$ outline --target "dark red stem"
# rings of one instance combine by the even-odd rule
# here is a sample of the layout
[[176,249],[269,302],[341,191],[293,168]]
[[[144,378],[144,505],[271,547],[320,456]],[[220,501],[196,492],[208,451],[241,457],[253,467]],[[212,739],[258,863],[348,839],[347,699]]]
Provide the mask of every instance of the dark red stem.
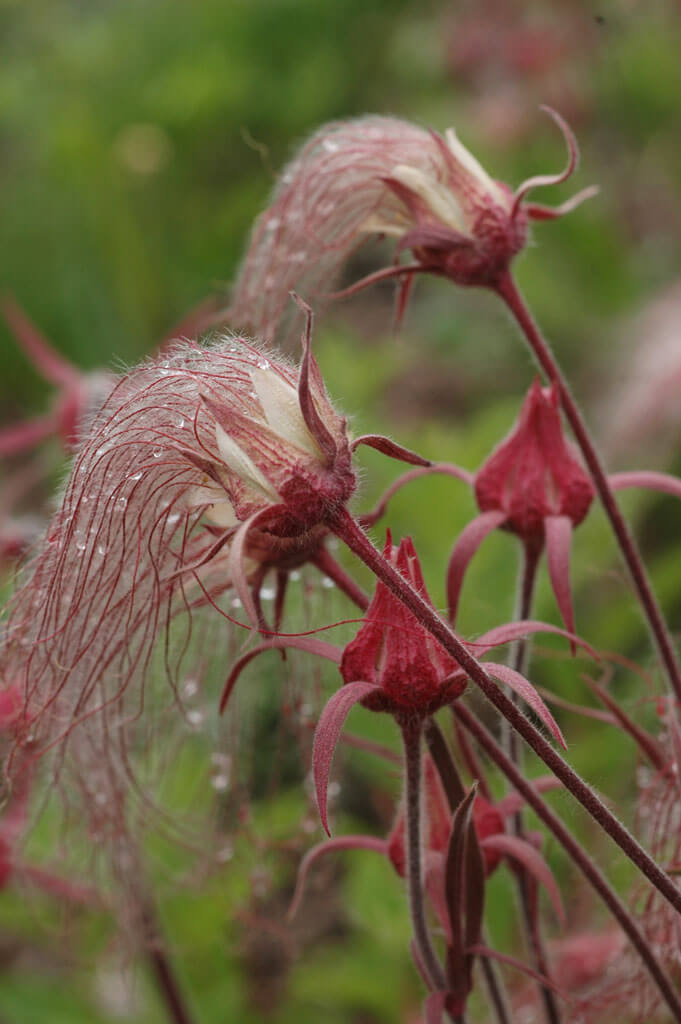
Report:
[[571,860],[579,869],[602,899],[638,953],[658,987],[676,1022],[681,1021],[681,1002],[675,987],[657,959],[646,938],[628,911],[603,875],[562,822],[507,756],[493,737],[461,701],[452,706],[454,714],[543,822],[567,852]]
[[[551,978],[548,955],[541,930],[537,901],[530,888],[536,885],[521,865],[515,872],[526,941],[536,972],[542,977]],[[541,550],[538,546],[522,543],[514,621],[530,619]],[[526,673],[531,645],[526,637],[515,642],[510,652],[509,665],[522,674]],[[549,986],[540,984],[539,988],[548,1024],[561,1024],[561,1014],[555,994]],[[518,740],[518,733],[508,728],[508,751],[511,761],[522,771],[523,752]],[[524,836],[523,814],[520,810],[513,816],[512,825],[513,832],[520,837]],[[515,694],[511,696],[517,706],[518,702]]]
[[345,508],[341,507],[329,514],[329,526],[417,618],[420,622],[458,662],[462,668],[550,770],[673,907],[681,914],[681,892],[670,878],[573,769],[561,757],[539,731],[505,694],[430,605],[409,584],[399,572],[382,556]]
[[648,575],[628,526],[618,506],[603,466],[566,379],[549,346],[543,337],[510,273],[506,273],[497,284],[495,290],[503,300],[523,332],[537,361],[551,382],[558,387],[564,411],[583,456],[630,573],[640,603],[668,677],[671,688],[681,702],[681,668],[671,640],[666,622],[653,591]]
[[411,720],[402,725],[405,756],[406,790],[407,876],[410,912],[415,946],[424,969],[429,979],[433,991],[443,991],[446,987],[444,971],[432,944],[426,920],[423,895],[421,822],[422,814],[421,787],[422,763],[421,744],[422,730],[420,720]]
[[194,1024],[194,1020],[187,1007],[178,979],[164,948],[159,925],[153,910],[147,902],[143,911],[142,916],[149,965],[155,978],[159,995],[166,1008],[168,1019],[173,1024]]

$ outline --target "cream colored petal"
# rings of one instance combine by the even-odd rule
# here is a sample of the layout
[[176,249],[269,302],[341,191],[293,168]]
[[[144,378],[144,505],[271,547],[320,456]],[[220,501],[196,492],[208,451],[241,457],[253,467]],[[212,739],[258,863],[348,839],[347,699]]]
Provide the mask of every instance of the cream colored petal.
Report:
[[489,175],[479,162],[465,146],[459,140],[454,129],[450,128],[444,133],[447,145],[455,159],[468,174],[477,179],[478,183],[497,201],[504,201],[505,193]]
[[310,433],[304,421],[300,407],[297,391],[273,370],[256,368],[250,371],[255,391],[262,407],[268,424],[278,436],[302,449],[315,459],[322,460],[322,454],[316,442]]
[[373,213],[361,224],[359,230],[368,233],[378,233],[400,238],[410,229],[411,225],[407,218],[401,216],[396,213],[394,218],[389,219],[387,214],[382,215],[378,213]]
[[217,526],[227,529],[237,525],[239,521],[230,502],[226,500],[207,507],[205,514],[208,519]]
[[190,508],[205,506],[205,515],[212,522],[220,527],[227,528],[237,525],[239,521],[230,502],[222,489],[217,486],[206,485],[192,488],[187,497],[187,503]]
[[467,233],[467,225],[462,208],[451,188],[419,169],[404,165],[399,165],[391,171],[391,176],[410,189],[424,201],[431,210],[436,220],[441,222],[461,233]]
[[219,424],[216,424],[216,439],[220,455],[226,467],[248,486],[260,492],[270,500],[279,501],[278,495],[271,484],[257,467],[252,460],[222,428]]

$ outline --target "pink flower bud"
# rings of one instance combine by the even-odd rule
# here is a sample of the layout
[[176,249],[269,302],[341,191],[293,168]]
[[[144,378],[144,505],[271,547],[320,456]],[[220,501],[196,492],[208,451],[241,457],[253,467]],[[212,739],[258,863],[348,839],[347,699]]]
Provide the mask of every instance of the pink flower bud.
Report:
[[[465,676],[457,662],[448,654],[384,584],[379,581],[362,627],[356,637],[346,647],[339,667],[345,683],[362,680],[380,687],[361,701],[370,710],[387,711],[398,715],[417,714],[424,717],[431,714],[460,695],[466,686]],[[412,586],[429,601],[419,562],[410,538],[405,538],[397,548],[393,546],[389,535],[384,554]]]
[[567,517],[575,527],[586,515],[594,495],[594,489],[578,458],[575,446],[564,436],[559,409],[559,397],[555,388],[542,388],[539,382],[535,380],[526,398],[515,426],[478,471],[473,481],[477,503],[482,512],[499,511],[507,515],[502,527],[515,533],[528,543],[541,547],[544,540],[545,521],[550,517]]

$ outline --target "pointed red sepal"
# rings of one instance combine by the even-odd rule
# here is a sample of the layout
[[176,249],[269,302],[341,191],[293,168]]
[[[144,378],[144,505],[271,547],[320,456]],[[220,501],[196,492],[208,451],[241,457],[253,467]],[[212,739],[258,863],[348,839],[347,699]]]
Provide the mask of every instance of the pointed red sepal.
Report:
[[354,705],[380,688],[374,684],[364,681],[356,681],[344,685],[330,699],[323,710],[316,729],[313,744],[313,772],[318,806],[323,829],[330,835],[327,814],[327,791],[329,774],[335,750],[345,719]]
[[326,299],[336,300],[349,297],[376,283],[408,275],[410,277],[424,269],[421,263],[416,262],[409,264],[399,264],[371,273],[344,289],[325,295]]
[[519,620],[519,621],[496,627],[480,635],[477,641],[467,641],[466,646],[473,649],[476,657],[481,657],[495,647],[539,633],[547,633],[564,637],[573,644],[580,647],[596,661],[601,661],[600,657],[594,648],[577,635],[559,627],[536,620]]
[[351,451],[355,451],[359,445],[364,445],[370,447],[395,460],[422,467],[432,467],[432,461],[427,459],[384,436],[383,435],[363,435],[355,439],[351,445]]
[[505,665],[489,662],[485,662],[484,667],[489,674],[507,685],[523,699],[548,729],[552,735],[563,748],[567,750],[567,746],[560,729],[548,708],[531,683],[518,672]]
[[514,203],[510,218],[515,216],[524,197],[533,189],[537,187],[544,187],[563,183],[573,174],[577,166],[579,158],[579,152],[577,142],[571,128],[558,112],[546,105],[542,105],[540,109],[551,117],[557,125],[562,133],[568,149],[568,159],[565,168],[560,172],[552,174],[537,175],[525,180],[516,190],[514,197]]
[[530,219],[539,221],[557,219],[573,211],[584,202],[600,193],[600,188],[597,184],[584,188],[567,200],[555,207],[533,202],[523,204],[523,211]]
[[224,686],[219,705],[219,713],[222,714],[237,681],[245,667],[258,655],[270,650],[285,650],[289,648],[295,648],[317,656],[323,657],[336,663],[340,662],[342,652],[337,646],[318,639],[314,637],[291,637],[274,638],[258,645],[247,652],[235,662]]
[[514,859],[525,868],[527,872],[539,882],[546,890],[562,926],[565,927],[565,914],[559,889],[555,879],[548,865],[540,853],[532,844],[521,838],[505,833],[498,833],[481,840],[482,849],[489,849]]
[[256,511],[241,524],[233,536],[228,556],[228,572],[236,593],[241,601],[246,615],[254,630],[258,629],[259,625],[258,612],[249,586],[244,568],[244,556],[249,533],[252,528],[267,520],[275,506]]
[[466,526],[459,536],[454,547],[448,564],[446,585],[449,621],[454,624],[458,607],[458,603],[465,573],[472,558],[487,535],[504,523],[507,517],[506,512],[494,510],[481,513]]
[[335,460],[337,453],[336,443],[319,414],[312,394],[311,379],[319,385],[321,381],[321,373],[311,350],[311,334],[313,315],[311,308],[294,292],[290,295],[305,315],[306,323],[301,340],[303,352],[299,370],[298,389],[299,404],[305,424],[330,464]]
[[681,479],[668,474],[651,471],[629,471],[608,475],[608,481],[613,491],[631,488],[640,488],[649,489],[681,498]]
[[[573,635],[575,631],[574,614],[569,576],[571,543],[573,528],[571,519],[567,516],[548,516],[545,520],[545,531],[547,560],[550,578],[558,606],[567,630]],[[575,644],[571,638],[571,651],[575,654]]]
[[451,938],[447,958],[447,973],[456,996],[464,1000],[470,990],[472,961],[467,952],[469,947],[479,941],[484,907],[484,866],[473,823],[473,807],[477,791],[477,780],[454,811],[446,857],[444,878],[447,909],[451,926]]
[[326,840],[314,846],[306,853],[299,866],[295,889],[287,915],[288,920],[292,920],[298,911],[310,870],[317,861],[328,853],[349,850],[368,850],[387,856],[387,843],[385,839],[363,835],[344,835]]
[[415,277],[414,273],[407,273],[399,283],[396,296],[395,307],[393,318],[393,333],[399,333],[410,299]]

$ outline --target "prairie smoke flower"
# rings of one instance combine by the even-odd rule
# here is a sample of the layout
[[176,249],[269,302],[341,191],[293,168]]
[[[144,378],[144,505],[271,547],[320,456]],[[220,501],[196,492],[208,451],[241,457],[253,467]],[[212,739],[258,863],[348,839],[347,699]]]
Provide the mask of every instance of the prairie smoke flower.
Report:
[[110,773],[110,788],[125,793],[127,735],[144,708],[143,689],[157,639],[166,632],[165,671],[173,688],[177,687],[179,665],[191,639],[191,611],[211,603],[230,585],[242,586],[268,566],[286,567],[303,560],[322,541],[324,510],[347,499],[356,484],[343,419],[333,410],[307,343],[299,371],[269,357],[262,349],[240,339],[228,338],[210,347],[180,346],[120,378],[98,414],[76,458],[60,506],[15,598],[0,653],[0,679],[22,695],[23,717],[36,749],[66,741],[80,722],[77,758]]
[[574,633],[574,620],[569,579],[569,559],[572,531],[586,516],[594,495],[594,488],[579,459],[576,449],[565,436],[561,421],[558,391],[555,387],[544,389],[536,379],[524,402],[515,426],[473,477],[473,489],[481,514],[464,529],[453,550],[448,569],[448,600],[452,621],[455,616],[464,573],[470,559],[485,536],[494,529],[501,528],[516,534],[534,559],[546,545],[549,570],[555,595],[567,629]]
[[377,273],[348,291],[385,277],[404,276],[406,284],[397,312],[401,313],[413,273],[425,271],[449,277],[458,283],[472,285],[494,284],[526,242],[528,220],[561,216],[594,191],[587,190],[556,209],[525,202],[525,195],[534,187],[565,181],[576,165],[578,148],[562,118],[550,111],[566,137],[571,155],[564,173],[531,178],[514,191],[491,177],[450,129],[444,136],[398,119],[375,116],[328,124],[317,131],[281,175],[269,208],[258,218],[233,294],[230,312],[232,323],[270,339],[276,335],[292,287],[318,303],[351,252],[371,235],[389,236],[397,241],[396,259],[403,250],[412,249],[415,261]]
[[[561,420],[559,392],[556,386],[545,388],[535,379],[525,399],[514,427],[473,476],[458,467],[437,467],[470,482],[481,514],[465,527],[455,545],[449,561],[447,589],[450,618],[454,622],[466,569],[477,549],[488,534],[498,528],[514,533],[535,559],[546,546],[549,573],[560,612],[567,629],[573,633],[575,628],[569,577],[570,549],[573,529],[586,517],[596,491],[582,464],[575,445],[565,436]],[[629,471],[609,475],[607,479],[613,491],[642,487],[681,498],[681,480],[667,474],[648,471]],[[377,507],[381,514],[385,506],[385,500]],[[377,515],[371,514],[366,519],[373,522]]]
[[[345,648],[309,636],[274,638],[256,646],[236,661],[225,684],[220,705],[223,710],[243,670],[258,655],[269,650],[291,647],[328,659],[338,665],[344,684],[330,699],[321,715],[315,735],[313,763],[317,796],[323,825],[328,831],[326,813],[326,789],[333,756],[345,719],[354,705],[360,703],[368,709],[392,714],[400,726],[422,721],[462,695],[467,683],[467,676],[453,657],[443,650],[430,634],[381,581],[377,581],[374,595],[358,634]],[[466,645],[477,657],[482,657],[495,647],[538,632],[548,632],[564,636],[593,653],[584,642],[561,629],[536,621],[521,621],[492,629]],[[562,734],[552,715],[531,684],[519,673],[502,664],[484,662],[486,670],[522,697],[558,741],[565,746]],[[428,598],[419,561],[410,537],[394,547],[389,531],[383,554],[422,596]]]

